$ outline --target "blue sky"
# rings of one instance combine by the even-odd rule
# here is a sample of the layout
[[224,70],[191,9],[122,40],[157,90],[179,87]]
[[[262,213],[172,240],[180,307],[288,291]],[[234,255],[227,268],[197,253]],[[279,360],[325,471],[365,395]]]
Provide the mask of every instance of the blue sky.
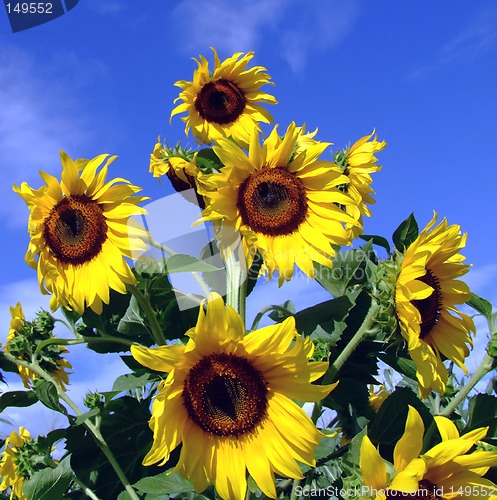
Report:
[[[0,11],[0,229],[3,235],[1,249],[4,264],[0,290],[0,337],[5,338],[9,320],[8,306],[21,301],[28,315],[49,301],[38,293],[35,272],[25,264],[27,210],[23,201],[13,193],[10,186],[26,181],[35,188],[41,185],[38,169],[60,175],[59,148],[76,157],[92,157],[103,152],[120,156],[110,169],[113,177],[124,177],[143,187],[143,193],[155,200],[172,193],[166,182],[161,185],[148,174],[149,156],[159,134],[170,143],[194,144],[185,136],[183,124],[177,117],[170,126],[169,115],[179,90],[172,84],[179,79],[190,80],[196,64],[190,58],[203,54],[212,61],[210,46],[217,47],[222,59],[237,51],[255,51],[254,63],[265,66],[276,85],[268,89],[281,103],[269,109],[283,130],[293,120],[313,130],[319,126],[318,139],[343,147],[376,128],[379,138],[389,143],[379,156],[383,169],[373,178],[377,201],[371,219],[366,221],[365,233],[388,236],[413,210],[422,228],[431,218],[434,210],[469,233],[466,260],[474,265],[468,279],[474,290],[496,302],[497,259],[494,252],[496,161],[494,150],[497,110],[497,6],[493,0],[445,2],[411,2],[352,0],[316,0],[307,3],[296,0],[208,1],[198,0],[130,2],[107,0],[81,0],[73,10],[50,23],[13,35],[4,12]],[[319,290],[301,280],[277,290],[273,283],[261,288],[253,301],[263,306],[267,301],[292,297],[303,306],[321,297]],[[81,393],[86,383],[93,391],[104,376],[94,376],[89,372],[79,376]],[[109,361],[109,373],[114,373],[114,361]]]

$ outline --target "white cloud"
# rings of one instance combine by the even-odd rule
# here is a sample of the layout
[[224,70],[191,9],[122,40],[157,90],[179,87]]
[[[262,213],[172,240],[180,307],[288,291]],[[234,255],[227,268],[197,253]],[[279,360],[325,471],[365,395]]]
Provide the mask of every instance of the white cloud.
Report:
[[274,0],[269,3],[264,0],[234,3],[227,0],[213,0],[207,3],[200,0],[182,0],[174,10],[172,24],[176,40],[181,39],[177,46],[186,54],[205,53],[206,47],[213,46],[222,52],[228,52],[255,50],[264,43],[266,48],[272,47],[281,54],[295,72],[303,70],[309,54],[314,51],[321,51],[335,45],[349,33],[357,13],[356,2],[352,0],[345,4],[336,0],[317,0],[311,3],[305,3],[294,0]]
[[69,151],[89,141],[95,133],[86,121],[78,103],[70,90],[73,85],[70,66],[80,67],[81,61],[73,61],[69,53],[65,66],[57,65],[57,53],[50,54],[54,59],[48,59],[42,63],[36,61],[24,51],[14,45],[4,43],[0,55],[0,145],[0,216],[5,218],[6,226],[18,227],[26,224],[26,210],[24,202],[12,190],[12,185],[25,181],[34,183],[35,187],[42,184],[38,174],[39,169],[58,174],[60,170],[59,149]]

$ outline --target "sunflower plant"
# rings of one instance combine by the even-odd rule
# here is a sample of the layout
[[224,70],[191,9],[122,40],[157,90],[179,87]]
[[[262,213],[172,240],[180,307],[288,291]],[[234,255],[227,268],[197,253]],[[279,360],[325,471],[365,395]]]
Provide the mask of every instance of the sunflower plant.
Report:
[[[175,82],[181,90],[170,117],[180,116],[198,146],[170,146],[159,137],[149,159],[149,172],[161,182],[165,176],[181,197],[198,208],[190,223],[204,226],[210,238],[194,255],[179,252],[164,243],[158,226],[147,223],[148,198],[129,180],[113,176],[116,157],[103,154],[90,159],[73,159],[62,151],[59,177],[40,171],[42,186],[13,186],[29,208],[26,261],[36,272],[40,292],[50,296],[50,311],[40,311],[35,318],[26,318],[21,303],[11,306],[10,330],[0,352],[1,381],[20,376],[24,389],[4,391],[0,396],[0,411],[41,403],[61,416],[64,423],[44,436],[30,437],[29,422],[1,437],[0,497],[21,500],[80,498],[112,500],[300,498],[387,499],[403,496],[414,499],[497,498],[497,399],[493,374],[497,352],[496,316],[489,302],[471,292],[463,279],[471,267],[465,261],[466,232],[436,213],[421,231],[413,213],[388,235],[364,235],[364,219],[373,215],[373,179],[381,169],[377,157],[386,146],[374,130],[338,150],[299,123],[275,124],[265,105],[278,103],[264,88],[273,82],[265,67],[252,65],[254,53],[237,53],[222,61],[214,49],[214,65],[200,55],[192,79]],[[88,391],[81,404],[72,395],[71,346],[82,344],[104,358],[118,353],[128,373],[117,378],[109,392]],[[290,299],[278,304],[262,293],[260,283],[274,279],[282,289],[298,279],[316,282],[327,300],[298,311]],[[485,318],[491,334],[477,370],[470,374],[467,357],[482,344],[474,317]],[[189,273],[197,285],[195,293],[181,288],[175,280],[176,273]],[[264,306],[250,322],[247,317],[247,303],[263,298]]]

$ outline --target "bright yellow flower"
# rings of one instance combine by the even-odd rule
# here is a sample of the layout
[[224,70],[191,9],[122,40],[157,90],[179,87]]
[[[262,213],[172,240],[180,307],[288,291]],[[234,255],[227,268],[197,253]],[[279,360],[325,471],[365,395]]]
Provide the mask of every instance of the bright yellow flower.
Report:
[[191,129],[194,136],[204,143],[209,144],[214,140],[231,136],[236,140],[246,144],[253,129],[260,130],[259,122],[269,123],[273,121],[271,115],[257,103],[277,104],[275,97],[259,90],[265,84],[270,83],[270,77],[260,65],[246,70],[247,65],[254,56],[253,51],[246,54],[238,52],[221,63],[216,50],[212,49],[214,53],[214,72],[210,73],[207,60],[202,56],[197,61],[198,67],[194,72],[193,81],[179,81],[174,84],[183,90],[175,101],[183,101],[171,112],[171,118],[176,114],[187,112],[187,116],[181,118],[186,124],[186,134]]
[[154,435],[153,446],[143,461],[144,465],[165,464],[173,450],[182,443],[179,460],[174,470],[193,482],[196,492],[202,492],[210,483],[214,483],[218,494],[224,499],[244,499],[247,486],[246,469],[266,496],[276,498],[274,473],[285,477],[302,478],[302,473],[297,461],[314,467],[314,452],[322,435],[305,413],[292,399],[303,401],[319,401],[333,389],[334,385],[312,385],[328,368],[328,362],[308,362],[314,349],[310,339],[304,339],[296,332],[294,317],[289,318],[280,324],[269,326],[245,335],[245,328],[239,315],[216,294],[211,293],[206,312],[200,307],[197,325],[186,333],[190,338],[186,346],[162,346],[150,349],[132,346],[131,351],[134,358],[143,365],[154,370],[168,373],[167,379],[160,383],[153,405],[150,425]]
[[198,169],[194,162],[189,161],[182,157],[170,154],[171,152],[163,147],[159,136],[150,159],[150,166],[149,170],[156,179],[167,174],[174,186],[173,178],[177,178],[179,182],[183,183],[182,189],[175,187],[177,191],[195,187],[195,179]]
[[[146,250],[146,245],[138,238],[146,233],[131,223],[130,216],[144,213],[144,209],[136,206],[146,198],[133,195],[141,189],[120,178],[106,182],[108,165],[117,157],[98,156],[91,160],[73,160],[61,151],[62,171],[61,182],[46,172],[39,172],[46,185],[35,191],[25,183],[13,189],[27,202],[30,213],[28,228],[31,238],[25,260],[38,271],[38,279],[42,293],[52,293],[50,305],[53,312],[61,305],[82,313],[87,305],[97,313],[102,313],[102,303],[109,303],[109,288],[126,294],[126,284],[137,282],[123,257],[131,257],[133,251]],[[104,162],[102,169],[97,174],[97,168]]]
[[[65,385],[69,384],[68,373],[64,370],[73,368],[68,360],[62,358],[60,354],[67,354],[68,350],[62,346],[58,346],[59,352],[52,361],[50,365],[42,360],[41,367],[47,370],[52,377],[58,382],[62,389],[66,390]],[[9,333],[7,337],[7,342],[5,347],[5,351],[10,352],[10,344],[22,330],[25,321],[25,317],[20,303],[18,302],[15,307],[10,307],[11,318]],[[30,389],[31,381],[37,379],[37,374],[23,366],[18,365],[18,370],[25,387]],[[25,361],[31,361],[23,356],[21,359]]]
[[466,303],[470,298],[470,292],[466,284],[457,279],[468,272],[469,266],[463,263],[465,257],[458,253],[465,245],[467,234],[461,235],[459,225],[449,226],[446,219],[434,227],[437,217],[436,212],[434,217],[413,243],[405,251],[397,281],[395,293],[395,307],[402,334],[406,341],[410,356],[415,361],[421,396],[426,397],[432,389],[442,395],[445,391],[448,375],[447,370],[442,361],[441,354],[454,362],[467,373],[464,361],[472,344],[471,332],[475,332],[475,327],[471,318],[457,309],[456,305]]
[[378,412],[381,407],[383,403],[390,395],[383,384],[375,391],[373,384],[369,388],[369,403],[375,412]]
[[19,433],[13,431],[5,442],[5,447],[0,460],[0,491],[4,491],[11,488],[10,498],[11,500],[15,497],[19,500],[25,500],[26,498],[22,490],[23,484],[28,478],[21,474],[18,469],[16,457],[17,452],[22,448],[25,443],[31,441],[30,432],[26,429],[20,426]]
[[377,160],[375,153],[384,149],[386,145],[385,141],[378,142],[373,131],[373,134],[363,137],[354,143],[346,153],[344,173],[348,177],[349,181],[346,187],[346,191],[356,203],[347,207],[347,212],[353,217],[361,222],[361,225],[347,225],[347,229],[351,231],[352,238],[359,236],[362,231],[362,215],[371,217],[371,212],[367,204],[372,204],[376,202],[372,196],[375,191],[371,188],[372,180],[371,174],[380,170],[382,167],[376,164]]
[[[198,204],[202,209],[205,208],[205,203],[202,197],[198,192],[197,181],[197,177],[199,174],[199,169],[195,163],[195,154],[192,154],[193,158],[190,161],[182,156],[176,155],[174,150],[165,149],[162,144],[159,136],[150,159],[150,166],[149,170],[155,178],[159,178],[166,174],[174,189],[189,201]],[[195,197],[191,196],[191,189],[194,189]]]
[[488,431],[488,427],[476,429],[461,436],[453,422],[446,418],[440,416],[434,417],[443,441],[420,456],[423,442],[424,426],[419,413],[410,405],[404,433],[394,448],[394,466],[396,473],[392,479],[388,481],[385,463],[377,450],[366,435],[362,440],[360,453],[360,465],[365,486],[371,488],[372,497],[380,500],[402,497],[402,492],[411,494],[407,498],[422,499],[435,499],[439,500],[458,498],[488,499],[491,494],[497,493],[497,486],[492,482],[482,477],[490,467],[497,465],[497,453],[478,450],[468,454],[469,450],[479,441],[485,437]]
[[295,263],[309,277],[314,278],[314,261],[331,268],[331,257],[336,253],[331,245],[345,245],[350,243],[344,223],[359,224],[340,207],[354,204],[353,200],[339,189],[349,181],[338,166],[329,161],[319,160],[320,156],[329,145],[312,139],[293,123],[288,128],[283,138],[279,137],[276,126],[261,146],[258,133],[254,131],[251,140],[248,155],[230,139],[220,139],[213,149],[224,165],[221,175],[210,175],[208,179],[210,190],[203,193],[209,203],[203,214],[204,220],[222,221],[223,227],[231,227],[240,234],[249,267],[257,250],[261,253],[270,278],[277,269],[279,285],[292,278]]

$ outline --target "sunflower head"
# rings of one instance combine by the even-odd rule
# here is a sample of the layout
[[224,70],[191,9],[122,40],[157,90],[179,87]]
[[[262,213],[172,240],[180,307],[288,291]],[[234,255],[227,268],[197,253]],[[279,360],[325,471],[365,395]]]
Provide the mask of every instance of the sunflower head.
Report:
[[50,450],[37,438],[32,441],[29,431],[21,426],[16,433],[14,430],[5,441],[4,450],[0,458],[0,491],[10,492],[10,498],[15,498],[18,500],[25,500],[26,498],[23,492],[23,484],[32,477],[34,473],[48,466],[41,457],[49,456]]
[[[196,153],[190,150],[184,149],[178,144],[175,148],[170,148],[166,145],[163,146],[159,136],[150,159],[150,171],[156,179],[166,175],[175,191],[179,193],[188,201],[192,201],[203,209],[205,205],[203,198],[198,192],[197,183],[197,177],[199,173],[199,169],[195,162]],[[196,194],[194,201],[190,195],[192,188]]]
[[[371,187],[372,181],[371,174],[380,170],[382,167],[376,164],[377,160],[375,154],[386,147],[386,141],[378,141],[374,131],[371,135],[365,136],[358,140],[349,148],[344,151],[338,150],[335,156],[334,161],[343,168],[344,173],[350,181],[344,187],[344,189],[356,203],[346,208],[347,212],[353,217],[362,223],[362,217],[365,216],[371,217],[371,212],[367,204],[372,204],[376,202],[373,197],[374,191]],[[351,233],[352,238],[356,238],[360,235],[362,230],[360,225],[354,225],[348,224],[347,228]]]
[[247,69],[248,64],[254,56],[253,51],[246,54],[237,53],[221,62],[216,50],[212,49],[214,53],[214,67],[212,73],[209,69],[208,61],[202,56],[196,61],[198,66],[194,73],[192,81],[179,81],[174,84],[182,89],[181,93],[175,102],[182,101],[172,110],[171,117],[187,111],[187,116],[182,118],[186,125],[186,134],[191,130],[194,136],[202,143],[209,144],[214,140],[230,136],[244,144],[248,143],[251,129],[260,129],[259,122],[270,123],[273,117],[258,103],[277,104],[276,99],[271,95],[264,93],[259,89],[265,84],[270,83],[270,78],[264,67],[257,66]]
[[335,253],[333,245],[345,245],[351,243],[344,224],[359,224],[341,208],[355,202],[339,188],[349,181],[340,168],[331,162],[320,160],[320,156],[329,145],[315,140],[312,134],[306,134],[292,122],[283,137],[279,136],[276,126],[261,146],[258,132],[254,130],[247,154],[232,140],[220,139],[213,148],[223,165],[222,175],[210,175],[210,191],[204,193],[209,203],[203,214],[204,220],[220,221],[222,225],[239,231],[247,258],[247,268],[251,265],[253,257],[258,252],[263,256],[265,268],[270,278],[277,269],[279,283],[292,278],[295,263],[309,277],[314,278],[314,261],[331,268],[331,258]]
[[137,206],[145,197],[134,196],[140,189],[123,179],[106,180],[108,166],[115,158],[101,155],[91,160],[73,160],[61,151],[62,173],[60,181],[48,173],[42,172],[40,174],[46,185],[36,190],[24,183],[20,187],[14,186],[14,190],[25,200],[30,211],[28,229],[31,236],[25,260],[38,271],[38,279],[42,293],[52,293],[50,305],[53,311],[62,306],[82,313],[87,305],[99,314],[102,310],[102,303],[109,303],[109,288],[125,294],[127,284],[136,281],[124,257],[132,257],[132,251],[146,250],[146,246],[140,238],[146,236],[145,232],[130,220],[130,216],[144,213],[144,209]]
[[488,432],[488,427],[475,429],[461,436],[454,423],[446,417],[436,416],[435,421],[443,441],[422,454],[424,427],[423,421],[415,408],[409,406],[404,433],[395,446],[393,455],[394,475],[388,478],[385,462],[368,437],[364,436],[360,450],[360,465],[364,483],[374,493],[373,498],[380,499],[396,498],[408,495],[408,498],[425,498],[438,500],[468,497],[479,488],[485,488],[488,494],[496,494],[497,486],[489,480],[481,478],[491,466],[497,465],[497,453],[479,450],[468,453]]
[[[10,307],[12,317],[5,350],[17,358],[24,361],[31,361],[31,357],[40,343],[49,339],[53,338],[53,330],[55,325],[53,317],[45,311],[40,311],[33,322],[29,322],[25,320],[23,311],[20,302],[14,307]],[[64,370],[72,368],[71,364],[61,356],[68,353],[67,348],[54,344],[44,347],[38,354],[38,362],[41,368],[48,372],[58,383],[65,391],[65,384],[69,383],[68,377],[69,373]],[[38,377],[35,373],[26,367],[18,365],[18,370],[20,375],[26,388],[30,388],[31,384]]]
[[448,377],[447,370],[442,361],[442,356],[454,362],[467,373],[464,361],[472,344],[472,335],[475,331],[474,323],[470,317],[458,310],[457,306],[470,300],[470,291],[466,284],[457,279],[467,273],[469,266],[463,262],[465,258],[459,252],[465,245],[467,234],[462,235],[458,225],[449,226],[446,219],[436,226],[437,214],[406,250],[401,258],[400,270],[395,289],[395,308],[402,335],[406,342],[409,353],[415,363],[422,397],[426,397],[432,389],[442,395],[445,391]]
[[274,473],[288,477],[299,478],[303,476],[297,461],[310,465],[315,463],[314,452],[321,436],[311,420],[293,400],[318,401],[327,395],[334,387],[311,384],[325,373],[329,363],[308,361],[314,352],[310,338],[304,339],[295,331],[295,318],[289,318],[282,323],[245,334],[244,326],[239,315],[216,294],[211,294],[206,311],[201,306],[196,326],[187,332],[189,340],[186,346],[163,346],[151,349],[132,346],[131,351],[135,359],[149,368],[170,374],[159,386],[152,409],[150,425],[155,437],[152,448],[143,461],[144,465],[167,462],[172,451],[182,443],[179,460],[174,469],[193,482],[196,492],[202,491],[212,482],[223,499],[244,498],[247,486],[247,470],[266,496],[276,498]]

